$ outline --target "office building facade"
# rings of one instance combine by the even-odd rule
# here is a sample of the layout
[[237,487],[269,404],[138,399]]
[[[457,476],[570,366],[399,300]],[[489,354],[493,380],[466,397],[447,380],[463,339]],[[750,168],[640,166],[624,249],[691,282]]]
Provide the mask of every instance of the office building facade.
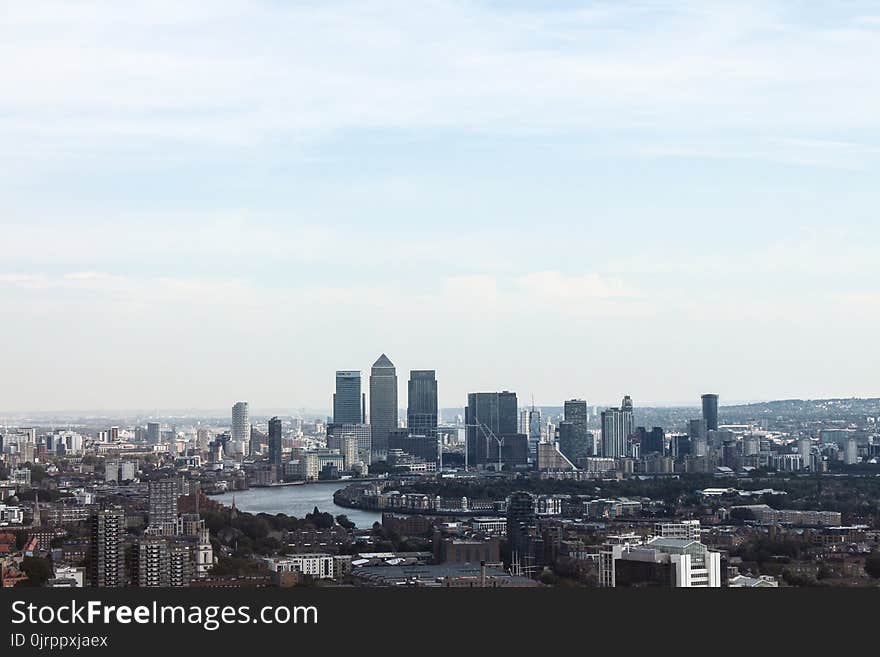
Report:
[[344,446],[344,439],[349,436],[355,437],[357,444],[357,456],[358,460],[367,465],[373,463],[372,436],[372,430],[371,425],[360,423],[330,423],[327,427],[327,444],[328,448],[342,450]]
[[655,537],[643,543],[634,535],[607,543],[599,552],[599,582],[602,587],[643,587],[648,586],[682,588],[721,588],[721,554],[710,550],[699,541],[685,538]]
[[719,396],[716,394],[705,394],[701,396],[702,404],[702,416],[706,423],[707,431],[718,431],[718,404]]
[[412,456],[423,460],[430,463],[436,463],[438,459],[438,442],[436,436],[429,436],[414,434],[407,428],[393,429],[389,434],[388,450],[392,450],[396,449]]
[[384,460],[388,447],[388,435],[390,431],[397,428],[398,406],[398,384],[395,365],[383,353],[372,366],[369,384],[370,391],[369,406],[370,410],[369,419],[372,435],[372,447],[375,460]]
[[436,436],[438,423],[438,391],[435,370],[411,370],[408,385],[407,414],[407,426],[413,435]]
[[465,418],[467,442],[467,457],[469,466],[482,466],[491,461],[491,455],[497,451],[497,443],[490,435],[494,434],[499,440],[508,435],[518,435],[518,414],[516,393],[505,391],[485,393],[469,393],[468,404],[465,410]]
[[559,450],[571,461],[576,464],[589,456],[593,456],[589,437],[588,424],[589,415],[586,401],[577,399],[564,401],[564,420],[559,426],[558,430]]
[[341,370],[336,372],[335,384],[336,390],[333,396],[333,422],[340,424],[346,423],[351,424],[361,424],[366,422],[361,385],[361,371]]
[[277,416],[270,419],[268,425],[268,441],[269,461],[270,465],[276,467],[279,474],[281,472],[283,456],[283,439],[282,422]]
[[156,445],[161,442],[160,425],[156,422],[149,422],[147,425],[146,438],[147,442],[152,445]]

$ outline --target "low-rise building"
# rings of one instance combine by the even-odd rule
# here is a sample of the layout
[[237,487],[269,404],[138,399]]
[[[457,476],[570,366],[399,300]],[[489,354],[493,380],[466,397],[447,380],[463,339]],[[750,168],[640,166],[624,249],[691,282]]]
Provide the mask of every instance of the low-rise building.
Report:
[[0,504],[0,526],[16,525],[20,525],[23,523],[24,517],[23,509],[18,506],[12,506],[4,504]]
[[599,576],[600,585],[604,587],[659,586],[679,588],[712,588],[721,587],[721,566],[720,553],[712,551],[698,541],[683,539],[657,537],[643,543],[633,535],[622,540],[610,542],[601,548],[599,560],[600,571]]
[[309,553],[307,554],[296,554],[278,558],[268,558],[264,560],[270,571],[278,573],[291,572],[297,572],[305,575],[309,575],[317,579],[334,579],[334,555],[326,553]]

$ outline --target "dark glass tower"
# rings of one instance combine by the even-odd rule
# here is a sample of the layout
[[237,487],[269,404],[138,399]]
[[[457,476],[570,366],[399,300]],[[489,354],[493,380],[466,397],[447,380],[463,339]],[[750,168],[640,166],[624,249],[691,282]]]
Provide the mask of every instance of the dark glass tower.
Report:
[[588,410],[586,401],[575,399],[564,401],[564,422],[559,425],[559,449],[569,460],[576,464],[584,458],[591,455],[588,443]]
[[535,524],[535,500],[533,495],[527,492],[518,491],[513,493],[508,497],[506,514],[507,522],[507,538],[511,553],[516,553],[520,560],[529,553],[529,533]]
[[704,394],[702,397],[702,416],[706,423],[706,429],[709,431],[718,431],[718,404],[719,396],[716,394]]
[[361,371],[356,371],[345,370],[336,372],[336,391],[333,397],[333,422],[340,424],[346,423],[355,424],[364,422],[363,404],[361,386]]
[[156,445],[160,444],[161,440],[160,426],[159,423],[149,422],[147,425],[147,440],[149,444]]
[[407,425],[412,435],[436,436],[438,423],[438,392],[435,370],[411,370],[408,385]]
[[370,378],[369,420],[372,436],[372,450],[377,459],[384,459],[388,448],[388,433],[397,427],[398,403],[398,385],[395,366],[386,355],[382,354],[372,367]]
[[268,429],[268,447],[270,464],[278,467],[278,476],[281,477],[282,459],[282,422],[278,417],[274,417],[269,420]]
[[488,462],[488,454],[497,453],[495,445],[489,445],[483,432],[475,425],[483,425],[494,433],[499,439],[504,436],[517,434],[518,424],[517,398],[516,393],[505,391],[488,393],[469,393],[468,398],[468,405],[465,411],[465,421],[467,425],[467,450],[468,464],[473,466],[484,465]]

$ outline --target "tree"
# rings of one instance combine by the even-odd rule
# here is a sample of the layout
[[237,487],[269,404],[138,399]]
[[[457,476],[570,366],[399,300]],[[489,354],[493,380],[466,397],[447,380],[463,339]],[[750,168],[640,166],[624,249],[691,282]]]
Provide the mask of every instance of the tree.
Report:
[[540,575],[539,579],[543,584],[553,586],[557,585],[559,581],[559,577],[551,570],[549,568],[545,568]]
[[353,522],[348,519],[347,515],[341,514],[336,516],[336,521],[339,525],[345,529],[349,530],[353,530],[357,526]]
[[880,578],[880,551],[873,551],[868,556],[865,562],[864,569],[869,576],[875,579]]
[[307,514],[305,517],[306,522],[310,523],[318,529],[328,529],[333,527],[335,521],[331,513],[321,513],[316,506],[311,514]]
[[21,571],[27,575],[28,579],[19,583],[17,586],[36,587],[41,587],[52,577],[53,573],[52,565],[49,559],[38,557],[24,557],[21,564]]
[[262,575],[268,572],[267,567],[263,563],[240,557],[232,556],[221,556],[212,569],[212,574],[220,576],[236,576],[240,577],[245,576]]

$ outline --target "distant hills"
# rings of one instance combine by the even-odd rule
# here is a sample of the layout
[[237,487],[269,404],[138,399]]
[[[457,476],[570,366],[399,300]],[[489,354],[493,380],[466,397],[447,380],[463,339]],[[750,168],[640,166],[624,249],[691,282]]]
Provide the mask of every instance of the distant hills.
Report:
[[719,415],[723,422],[727,418],[756,419],[763,418],[833,420],[856,420],[860,418],[880,416],[880,398],[839,398],[833,399],[804,400],[800,399],[781,400],[730,406],[722,406],[719,410]]
[[[722,424],[736,424],[765,419],[772,420],[799,420],[862,421],[867,417],[880,417],[880,398],[835,398],[831,399],[791,399],[720,406],[719,419]],[[83,424],[102,426],[110,421],[123,419],[143,421],[147,418],[172,423],[186,424],[195,420],[212,421],[221,424],[229,418],[229,409],[157,409],[152,411],[140,410],[110,411],[63,411],[20,413],[0,413],[0,426],[7,424],[13,426],[22,422],[57,424],[77,420]],[[667,429],[686,427],[688,419],[701,417],[701,410],[697,404],[690,406],[641,406],[636,403],[634,413],[637,426],[661,426]],[[299,416],[305,419],[323,419],[327,417],[326,411],[319,409],[266,409],[252,409],[252,419],[258,421],[275,414],[281,417]],[[562,416],[564,407],[537,405],[545,420]],[[448,422],[465,413],[463,407],[447,407],[441,409],[441,416]],[[598,418],[591,418],[591,427],[598,428]],[[400,409],[400,417],[405,418],[405,409]],[[603,410],[607,405],[598,405],[598,411]]]
[[[865,417],[880,417],[880,398],[839,398],[809,400],[793,399],[730,405],[722,405],[719,409],[719,421],[723,424],[738,424],[761,420],[790,421],[808,421],[863,422]],[[636,404],[634,411],[635,425],[640,426],[660,426],[670,430],[686,428],[689,419],[701,417],[700,406],[640,406]],[[563,406],[537,406],[545,419],[563,416]],[[462,409],[447,408],[442,410],[443,417],[448,420],[463,413]],[[591,418],[590,426],[598,429],[598,418]],[[598,405],[598,411],[604,410],[605,405]]]

